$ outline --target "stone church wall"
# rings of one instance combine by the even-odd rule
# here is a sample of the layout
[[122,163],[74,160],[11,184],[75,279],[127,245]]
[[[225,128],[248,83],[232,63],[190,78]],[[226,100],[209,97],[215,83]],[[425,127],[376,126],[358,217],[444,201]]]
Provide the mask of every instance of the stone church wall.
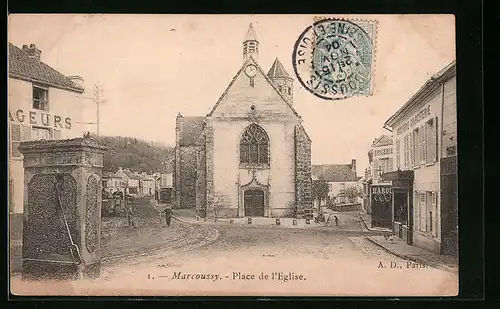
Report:
[[193,146],[182,146],[180,149],[180,183],[180,208],[194,208],[196,205],[196,184],[197,166],[196,153],[199,147]]
[[197,172],[196,170],[196,207],[197,215],[202,216],[200,217],[205,217],[206,213],[206,202],[207,198],[206,185],[206,161],[205,140],[203,137],[197,151],[196,160],[197,167],[196,165]]
[[304,214],[304,209],[312,208],[312,192],[311,169],[311,142],[301,125],[295,128],[295,154],[296,158],[295,175],[297,212],[297,216],[299,217]]

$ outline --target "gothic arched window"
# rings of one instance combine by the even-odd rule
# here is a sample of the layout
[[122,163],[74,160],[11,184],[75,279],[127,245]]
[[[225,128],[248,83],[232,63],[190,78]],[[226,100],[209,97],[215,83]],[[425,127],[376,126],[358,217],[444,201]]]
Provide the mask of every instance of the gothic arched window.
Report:
[[245,130],[240,141],[240,163],[260,164],[264,164],[269,163],[269,155],[268,151],[269,147],[269,139],[267,134],[259,125],[253,124],[248,127]]

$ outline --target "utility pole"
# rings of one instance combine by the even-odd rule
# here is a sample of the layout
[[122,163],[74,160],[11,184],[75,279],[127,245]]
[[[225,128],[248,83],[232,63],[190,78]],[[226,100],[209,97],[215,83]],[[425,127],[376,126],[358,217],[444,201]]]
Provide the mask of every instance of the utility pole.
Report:
[[93,101],[96,105],[96,122],[82,122],[79,124],[95,124],[96,126],[96,135],[99,136],[100,132],[100,105],[106,101],[103,98],[103,86],[98,84],[94,84],[94,93],[92,97],[83,97],[83,99],[88,99]]
[[102,102],[101,98],[103,95],[103,89],[102,85],[95,84],[97,85],[94,86],[94,101],[96,104],[96,115],[96,132],[97,136],[99,136],[100,130],[100,105],[103,101]]

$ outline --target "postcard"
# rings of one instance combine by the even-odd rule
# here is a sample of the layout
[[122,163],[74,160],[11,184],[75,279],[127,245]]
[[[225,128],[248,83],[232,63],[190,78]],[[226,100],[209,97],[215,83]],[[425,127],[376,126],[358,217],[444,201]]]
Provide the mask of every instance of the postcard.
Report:
[[458,292],[457,105],[454,15],[111,15],[101,14],[32,15],[12,14],[8,22],[9,224],[10,290],[14,295],[143,296],[456,296]]

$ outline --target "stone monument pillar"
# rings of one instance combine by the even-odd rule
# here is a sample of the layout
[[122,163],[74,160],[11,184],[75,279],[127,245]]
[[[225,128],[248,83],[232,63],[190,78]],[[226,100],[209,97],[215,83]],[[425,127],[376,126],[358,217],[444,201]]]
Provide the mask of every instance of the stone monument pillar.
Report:
[[23,142],[19,148],[24,157],[23,161],[25,177],[24,183],[23,244],[22,254],[23,262],[22,271],[24,279],[66,279],[95,278],[100,275],[100,258],[98,254],[100,247],[100,230],[101,218],[103,153],[107,150],[89,137],[64,140],[51,140]]

